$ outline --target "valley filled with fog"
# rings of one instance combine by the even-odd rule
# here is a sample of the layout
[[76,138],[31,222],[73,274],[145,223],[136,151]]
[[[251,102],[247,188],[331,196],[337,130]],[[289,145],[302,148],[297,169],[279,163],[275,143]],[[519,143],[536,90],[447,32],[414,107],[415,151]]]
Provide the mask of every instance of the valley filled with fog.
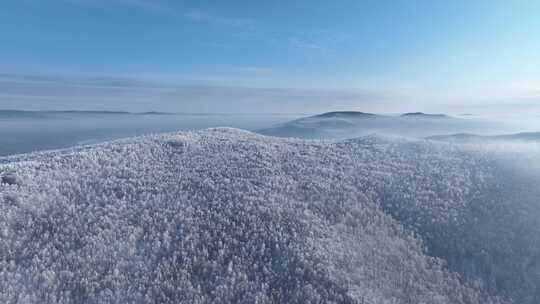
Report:
[[229,126],[248,130],[252,130],[270,126],[296,118],[298,115],[288,114],[183,114],[152,112],[139,113],[98,111],[26,111],[0,110],[0,156],[44,150],[65,148],[78,145],[98,143],[104,141],[126,137],[155,133],[183,130],[194,130],[212,127]]
[[433,137],[432,139],[450,141],[480,139],[475,136],[493,136],[495,140],[499,135],[503,135],[502,139],[519,139],[517,138],[504,138],[504,136],[516,136],[518,132],[528,131],[526,140],[536,140],[540,138],[534,131],[540,130],[540,126],[532,124],[525,125],[518,120],[514,120],[466,115],[467,116],[451,116],[443,114],[427,114],[419,112],[387,115],[348,111],[323,113],[318,115],[294,114],[234,114],[204,113],[182,114],[159,112],[145,112],[139,113],[100,111],[30,111],[0,110],[0,156],[45,150],[66,148],[79,145],[92,144],[120,138],[165,132],[197,130],[213,127],[233,127],[273,136],[309,139],[323,139],[340,140],[374,134],[415,138]]

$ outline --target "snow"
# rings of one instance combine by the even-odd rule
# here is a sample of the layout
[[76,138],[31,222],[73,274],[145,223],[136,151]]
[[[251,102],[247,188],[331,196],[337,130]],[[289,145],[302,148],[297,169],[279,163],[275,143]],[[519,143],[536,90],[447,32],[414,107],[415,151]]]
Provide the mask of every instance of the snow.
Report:
[[[461,149],[457,146],[442,143],[370,136],[340,142],[274,138],[235,129],[219,128],[200,131],[151,135],[72,149],[13,156],[0,160],[2,179],[0,186],[0,303],[389,303],[503,303],[482,280],[482,273],[457,271],[460,266],[443,254],[449,245],[454,250],[483,245],[482,241],[460,244],[456,227],[465,227],[471,209],[494,179],[491,159],[483,153]],[[448,258],[449,267],[438,257]]]
[[11,184],[9,185],[17,184],[19,183],[18,179],[15,173],[13,172],[11,172],[7,171],[9,172],[4,172],[0,177],[0,182],[6,184]]

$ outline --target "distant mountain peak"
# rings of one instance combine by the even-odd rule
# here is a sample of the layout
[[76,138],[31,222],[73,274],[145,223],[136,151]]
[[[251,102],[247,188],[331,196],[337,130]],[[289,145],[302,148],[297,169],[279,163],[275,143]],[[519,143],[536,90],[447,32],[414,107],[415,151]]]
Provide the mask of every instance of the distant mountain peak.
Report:
[[422,112],[408,112],[410,113],[406,113],[399,115],[402,117],[418,117],[435,118],[449,118],[449,116],[445,114],[430,114]]
[[174,115],[174,113],[166,112],[152,111],[149,111],[145,112],[138,112],[133,114],[142,115]]
[[313,116],[313,117],[326,118],[337,117],[341,117],[354,118],[352,117],[362,118],[377,117],[378,115],[376,114],[357,111],[331,111],[333,112],[328,112]]

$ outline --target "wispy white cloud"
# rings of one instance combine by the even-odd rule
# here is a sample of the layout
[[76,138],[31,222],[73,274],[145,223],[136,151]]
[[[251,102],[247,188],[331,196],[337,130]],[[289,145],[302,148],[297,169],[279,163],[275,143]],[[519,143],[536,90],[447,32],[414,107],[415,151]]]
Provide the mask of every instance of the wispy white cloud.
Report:
[[[189,85],[176,83],[162,83],[150,80],[125,77],[75,77],[50,75],[0,74],[0,108],[37,109],[116,110],[141,111],[155,110],[177,112],[265,113],[285,112],[294,113],[314,113],[332,110],[373,110],[389,101],[390,96],[383,92],[376,92],[352,90],[285,88],[263,88],[238,86],[200,85]],[[250,70],[250,74],[268,71]]]
[[0,73],[0,87],[9,88],[9,86],[35,86],[42,87],[47,86],[86,87],[99,87],[118,88],[125,87],[129,88],[142,87],[155,87],[159,85],[155,82],[128,77],[116,76],[82,76],[64,75],[21,73]]
[[327,55],[331,53],[332,49],[322,44],[315,41],[311,41],[303,38],[291,38],[289,41],[291,47],[299,49],[303,51],[314,52],[319,53],[317,54]]
[[95,7],[100,8],[106,8],[112,5],[117,5],[134,8],[157,13],[170,13],[174,12],[173,8],[169,6],[166,2],[161,1],[141,0],[62,0],[65,2],[77,5],[82,5]]
[[223,16],[225,15],[211,13],[205,10],[175,6],[172,2],[153,0],[63,0],[66,2],[78,5],[83,5],[97,7],[105,9],[111,6],[122,6],[165,15],[177,18],[182,18],[191,22],[195,22],[212,26],[221,27],[228,27],[241,28],[244,30],[252,28],[254,24],[254,20],[250,18],[246,18],[233,16]]
[[146,10],[158,12],[169,12],[173,9],[165,3],[165,2],[160,1],[142,0],[113,0],[121,4],[135,7]]
[[274,74],[275,70],[272,68],[266,67],[246,66],[242,66],[234,68],[234,70],[240,73],[240,74],[254,76],[270,76]]
[[205,11],[197,10],[191,10],[183,14],[184,17],[192,21],[196,22],[203,23],[215,26],[240,27],[245,29],[250,27],[254,25],[254,20],[249,18],[231,17],[223,16],[219,15],[215,15]]

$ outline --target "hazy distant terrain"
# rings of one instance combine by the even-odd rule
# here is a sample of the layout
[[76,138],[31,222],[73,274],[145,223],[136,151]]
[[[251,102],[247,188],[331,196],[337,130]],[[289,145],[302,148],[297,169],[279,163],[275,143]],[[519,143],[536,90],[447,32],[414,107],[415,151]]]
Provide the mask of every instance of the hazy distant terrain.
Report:
[[395,115],[382,115],[369,113],[349,111],[330,112],[298,119],[257,131],[262,134],[283,137],[290,137],[320,139],[344,139],[373,134],[380,134],[410,137],[421,137],[462,132],[472,132],[484,134],[495,134],[504,129],[501,124],[473,118],[458,118],[440,114],[429,114],[418,112]]
[[157,112],[146,112],[136,113],[115,111],[34,111],[0,110],[0,156],[96,143],[120,138],[147,134],[185,130],[196,130],[212,127],[232,127],[255,131],[262,134],[283,137],[293,137],[309,139],[347,139],[372,134],[380,134],[418,138],[430,136],[465,132],[483,134],[493,134],[504,133],[506,129],[500,124],[472,118],[457,118],[441,114],[409,113],[391,116],[350,111],[330,112],[313,116],[297,118],[300,114],[184,114]]
[[522,132],[522,133],[499,135],[485,136],[467,133],[454,134],[448,135],[439,135],[431,136],[427,137],[427,139],[457,143],[485,143],[508,142],[540,142],[540,132]]
[[10,303],[17,300],[32,303],[66,303],[158,302],[163,303],[254,303],[315,302],[330,303],[504,303],[537,303],[540,299],[540,263],[540,209],[538,205],[540,172],[535,151],[486,150],[482,146],[472,149],[444,143],[372,136],[338,142],[309,141],[268,137],[233,129],[220,128],[190,133],[173,133],[135,138],[73,149],[2,158],[0,193],[0,302]]
[[0,110],[0,118],[23,118],[27,117],[36,118],[50,119],[64,117],[62,118],[67,118],[70,116],[88,116],[95,115],[93,116],[108,115],[170,115],[174,115],[174,113],[158,112],[136,112],[136,113],[121,111],[78,111],[74,110],[54,111],[34,111],[12,110]]
[[119,138],[155,133],[185,130],[194,130],[212,127],[226,126],[252,130],[262,128],[273,124],[287,121],[296,117],[296,115],[278,114],[182,114],[155,112],[145,112],[139,113],[103,111],[34,111],[0,110],[0,156],[18,153],[25,153],[42,150],[64,148],[84,144],[96,143]]

